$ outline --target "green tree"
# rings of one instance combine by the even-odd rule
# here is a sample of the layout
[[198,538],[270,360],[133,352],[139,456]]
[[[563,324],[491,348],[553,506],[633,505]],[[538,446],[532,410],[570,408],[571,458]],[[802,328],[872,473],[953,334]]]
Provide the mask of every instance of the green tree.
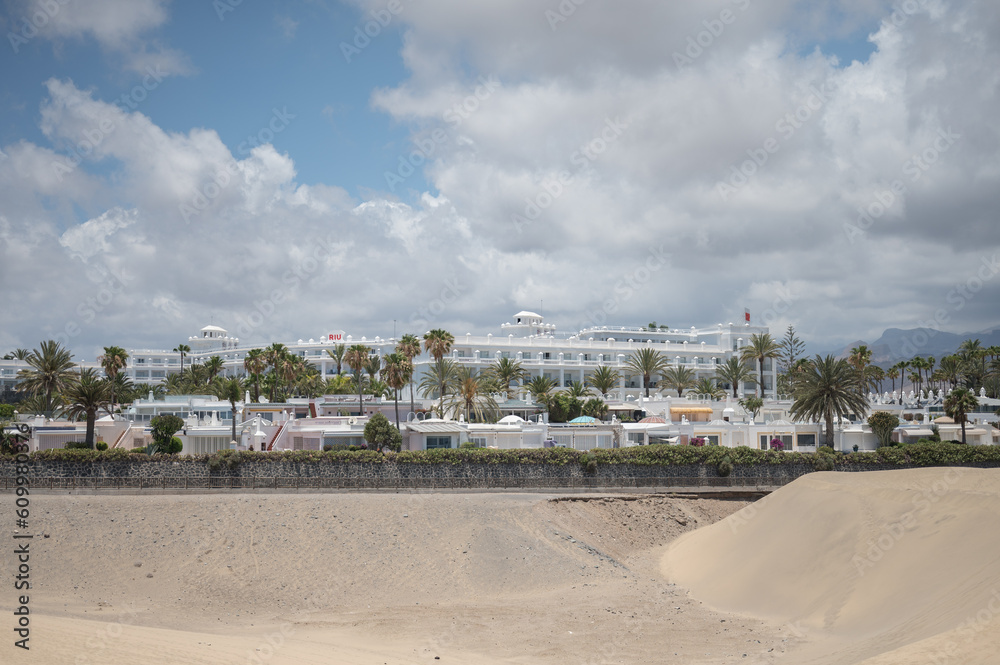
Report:
[[326,351],[327,355],[336,362],[336,374],[341,375],[347,348],[345,344],[336,344],[332,350],[328,349]]
[[781,364],[783,372],[787,372],[796,362],[804,351],[805,345],[797,336],[793,325],[789,325],[783,338],[780,343],[780,350],[778,358]]
[[569,387],[568,394],[577,399],[582,399],[588,397],[589,391],[583,383],[575,381],[571,381]]
[[174,415],[161,415],[153,417],[150,421],[153,441],[150,447],[150,453],[160,452],[165,453],[170,453],[173,435],[184,427],[184,422],[182,418]]
[[370,448],[378,450],[385,448],[395,451],[399,451],[402,443],[402,437],[400,431],[391,424],[388,420],[381,412],[377,412],[370,417],[364,428],[364,437]]
[[860,392],[857,370],[844,359],[837,359],[830,355],[823,357],[816,355],[809,368],[797,384],[793,404],[790,411],[791,417],[799,419],[822,420],[825,424],[825,445],[834,447],[834,417],[846,418],[852,412],[863,418],[868,412],[868,401]]
[[529,381],[525,386],[536,402],[546,404],[551,392],[555,387],[555,382],[550,378],[542,376],[538,376]]
[[437,361],[440,361],[444,356],[450,352],[454,343],[454,336],[450,333],[442,329],[434,329],[424,334],[423,338],[425,350]]
[[739,400],[738,404],[743,407],[747,414],[750,416],[751,420],[755,420],[764,403],[761,397],[755,395],[753,396],[749,396]]
[[174,352],[179,353],[180,357],[180,373],[183,374],[184,368],[184,360],[186,356],[190,353],[191,349],[189,345],[180,344],[172,350]]
[[738,399],[739,396],[738,391],[741,383],[757,383],[752,369],[746,365],[744,361],[736,357],[731,357],[716,367],[716,373],[719,379],[732,387],[733,393],[733,397]]
[[260,388],[260,380],[261,374],[267,369],[267,360],[264,350],[255,348],[248,351],[244,358],[244,368],[253,387],[253,402],[259,402]]
[[606,418],[609,410],[607,405],[601,397],[593,397],[585,401],[582,408],[582,414],[602,420]]
[[110,384],[110,398],[112,418],[114,412],[116,397],[116,380],[120,371],[126,367],[129,355],[124,348],[116,346],[104,347],[104,353],[98,357],[98,361],[102,366]]
[[895,415],[885,411],[875,411],[867,419],[868,424],[878,439],[880,446],[887,446],[891,444],[891,437],[894,430],[899,424],[899,418]]
[[717,400],[725,397],[726,391],[720,387],[714,379],[709,377],[702,377],[694,387],[694,393],[701,395],[709,395],[711,399]]
[[556,423],[567,422],[581,415],[584,404],[580,399],[576,398],[564,391],[553,393],[547,400],[547,406],[549,414],[549,422]]
[[974,412],[978,408],[979,404],[977,397],[969,390],[964,388],[958,388],[951,391],[946,398],[943,405],[945,411],[948,416],[961,425],[962,443],[967,443],[966,436],[966,424],[968,420],[967,414]]
[[671,366],[663,374],[662,383],[668,387],[676,390],[679,398],[682,397],[683,391],[695,385],[695,372],[688,368],[680,366]]
[[77,377],[71,353],[54,340],[48,340],[41,343],[38,349],[34,350],[26,360],[29,368],[20,370],[17,376],[19,389],[36,396],[44,395],[44,411],[50,413],[57,408],[59,401],[56,396],[70,385]]
[[411,413],[415,413],[415,393],[413,384],[415,372],[414,359],[421,354],[421,346],[420,341],[414,334],[404,334],[396,346],[396,352],[400,353],[409,361],[411,369],[409,374],[408,383],[410,390]]
[[780,347],[773,339],[769,333],[752,334],[746,346],[741,349],[741,360],[753,360],[759,362],[760,376],[758,384],[759,390],[759,396],[763,398],[765,396],[764,367],[765,360],[769,358],[773,359],[778,357],[781,351]]
[[70,384],[65,391],[65,399],[67,403],[67,415],[75,420],[86,419],[86,443],[89,448],[95,448],[95,428],[98,411],[110,402],[110,383],[98,377],[94,369],[85,368],[80,371],[79,377]]
[[362,374],[367,365],[370,353],[369,348],[363,344],[354,344],[348,350],[345,355],[345,361],[352,370],[354,374],[358,392],[359,402],[359,416],[363,416],[363,378]]
[[210,382],[224,370],[224,361],[219,355],[213,355],[205,361],[204,366],[208,376],[208,382]]
[[490,367],[490,372],[495,380],[504,391],[509,392],[511,383],[515,381],[520,381],[526,377],[528,373],[523,367],[521,363],[506,357],[502,357],[495,360]]
[[395,352],[384,356],[383,361],[382,374],[386,381],[389,387],[393,390],[396,424],[397,430],[400,427],[399,422],[398,399],[400,390],[408,383],[413,372],[413,366],[409,359],[403,354],[399,352]]
[[457,365],[453,360],[442,358],[436,360],[429,365],[418,386],[422,396],[426,398],[436,395],[439,399],[438,416],[443,418],[444,412],[444,401],[449,389],[454,386],[457,374]]
[[585,378],[585,383],[595,390],[602,396],[611,392],[620,383],[621,377],[620,373],[615,369],[609,366],[601,365],[589,376]]
[[637,350],[630,355],[626,363],[628,370],[642,376],[645,396],[649,398],[649,385],[651,377],[655,374],[662,374],[669,364],[669,362],[663,354],[653,349],[647,348]]
[[232,441],[238,441],[236,433],[236,427],[237,415],[236,404],[244,398],[245,386],[242,380],[238,377],[229,377],[213,384],[213,394],[221,400],[228,401],[231,406],[232,427],[231,438]]
[[455,392],[452,405],[463,410],[467,422],[472,422],[474,415],[476,421],[481,422],[495,421],[496,416],[499,412],[499,407],[492,395],[484,389],[479,377],[472,368],[462,367],[457,369],[455,380]]

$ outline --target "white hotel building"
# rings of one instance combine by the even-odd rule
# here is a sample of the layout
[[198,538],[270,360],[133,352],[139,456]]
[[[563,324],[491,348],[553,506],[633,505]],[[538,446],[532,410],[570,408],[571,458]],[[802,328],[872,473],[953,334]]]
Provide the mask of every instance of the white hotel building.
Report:
[[[506,357],[520,362],[531,377],[544,376],[551,378],[559,386],[567,386],[572,381],[583,381],[600,365],[610,365],[622,373],[619,399],[638,396],[642,386],[642,376],[629,376],[625,366],[629,356],[638,349],[652,348],[664,354],[672,364],[691,368],[698,378],[712,376],[716,365],[739,353],[752,334],[768,333],[767,327],[728,324],[699,329],[656,329],[601,326],[587,328],[572,334],[560,333],[538,313],[523,311],[514,315],[513,321],[501,324],[498,335],[457,334],[449,358],[462,365],[484,370],[499,358]],[[243,345],[222,327],[208,325],[186,341],[191,350],[185,357],[185,366],[203,362],[216,354],[225,360],[224,375],[245,375],[243,364],[247,352],[260,346]],[[286,343],[288,350],[316,366],[326,379],[336,374],[336,362],[326,353],[338,344],[366,344],[380,357],[393,351],[398,340],[390,338],[354,338],[340,330],[319,338]],[[134,382],[158,384],[181,369],[180,354],[175,351],[132,349],[125,374]],[[776,382],[776,364],[769,360],[765,364],[765,391],[771,396]],[[9,370],[0,374],[0,380],[8,382],[24,364],[19,361],[0,361],[0,368]],[[414,359],[418,384],[422,368],[433,361],[426,353]],[[754,394],[755,385],[740,386],[740,394]]]

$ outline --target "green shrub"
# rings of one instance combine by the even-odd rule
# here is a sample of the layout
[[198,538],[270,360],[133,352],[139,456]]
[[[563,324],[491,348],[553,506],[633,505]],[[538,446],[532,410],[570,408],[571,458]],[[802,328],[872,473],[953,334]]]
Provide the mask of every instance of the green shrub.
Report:
[[467,441],[460,444],[459,448],[462,449],[468,450],[469,449],[473,449],[478,448],[476,444],[470,441]]
[[91,446],[85,442],[80,442],[72,441],[64,443],[64,449],[69,450],[90,450]]
[[583,454],[580,458],[580,463],[586,473],[594,473],[597,471],[598,465],[597,461],[594,455],[589,452]]
[[15,409],[13,405],[9,404],[0,404],[0,421],[9,421],[14,419],[14,415]]
[[721,477],[727,477],[731,474],[732,470],[732,464],[731,460],[727,456],[718,463],[717,468],[717,475]]
[[108,449],[108,445],[106,442],[102,441],[98,441],[95,445],[96,446],[96,450],[101,451],[107,451]]
[[214,472],[219,470],[222,465],[222,461],[219,457],[215,456],[210,456],[207,461],[207,465],[210,471]]
[[885,411],[876,411],[868,417],[867,422],[873,432],[878,438],[880,446],[885,446],[890,445],[893,431],[899,424],[899,419],[897,416]]
[[402,443],[402,437],[400,432],[382,413],[376,413],[369,419],[364,428],[364,437],[369,446],[377,450],[387,448],[393,451],[399,451]]

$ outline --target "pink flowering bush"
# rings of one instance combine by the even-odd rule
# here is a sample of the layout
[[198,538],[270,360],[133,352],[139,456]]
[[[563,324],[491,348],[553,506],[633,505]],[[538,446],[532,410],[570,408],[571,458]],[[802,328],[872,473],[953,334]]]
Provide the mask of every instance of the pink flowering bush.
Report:
[[770,442],[770,449],[780,451],[784,449],[784,445],[780,438],[774,437]]

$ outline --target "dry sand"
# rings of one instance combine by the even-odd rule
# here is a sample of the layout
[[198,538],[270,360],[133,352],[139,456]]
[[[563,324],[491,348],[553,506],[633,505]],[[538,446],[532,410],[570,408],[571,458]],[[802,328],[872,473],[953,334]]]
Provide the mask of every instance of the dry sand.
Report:
[[779,622],[796,634],[786,659],[794,663],[887,665],[919,663],[994,664],[1000,661],[1000,470],[938,468],[900,471],[810,474],[718,523],[676,539],[662,559],[664,576],[690,590],[691,596],[716,609]]
[[436,664],[760,663],[892,665],[906,663],[1000,663],[997,614],[1000,610],[1000,471],[929,469],[912,471],[811,474],[756,503],[642,496],[556,502],[540,494],[226,494],[155,496],[32,495],[31,651],[13,648],[13,589],[0,595],[0,609],[9,622],[0,663],[74,664],[249,663]]
[[[0,644],[0,663],[88,664],[93,663],[338,663],[349,664],[456,663],[746,663],[782,652],[783,631],[769,622],[713,612],[662,578],[658,565],[668,543],[683,532],[717,521],[749,504],[744,501],[698,500],[657,497],[556,502],[540,494],[396,494],[212,495],[186,496],[32,495],[32,615],[30,653]],[[11,591],[0,598],[12,627]]]

